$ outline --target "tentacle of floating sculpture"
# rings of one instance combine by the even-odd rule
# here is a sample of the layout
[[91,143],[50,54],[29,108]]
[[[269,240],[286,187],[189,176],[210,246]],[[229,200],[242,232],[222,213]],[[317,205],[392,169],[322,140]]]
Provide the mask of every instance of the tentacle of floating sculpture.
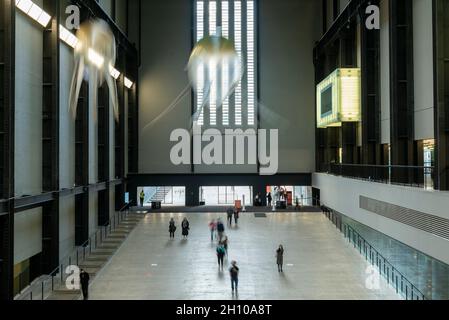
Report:
[[92,94],[94,105],[93,113],[96,122],[97,114],[97,90],[106,82],[109,90],[109,96],[116,121],[119,120],[118,98],[116,81],[113,78],[110,71],[115,65],[116,59],[116,47],[115,38],[107,23],[103,20],[95,19],[83,23],[77,33],[78,44],[74,51],[74,59],[75,65],[72,78],[69,100],[69,107],[73,117],[76,118],[78,104],[78,100],[83,80],[89,81],[94,87]]
[[[210,103],[211,90],[213,86],[219,87],[217,98],[217,111],[221,108],[223,104],[233,93],[241,81],[243,74],[242,62],[235,49],[233,42],[218,35],[214,35],[205,37],[196,44],[190,56],[186,71],[188,73],[189,83],[185,89],[178,95],[170,105],[148,124],[142,129],[142,134],[147,130],[153,126],[166,115],[177,107],[182,99],[187,96],[192,88],[196,94],[203,93],[203,99],[202,104],[198,106],[195,112],[192,116],[192,125],[197,122],[203,111]],[[227,83],[219,82],[219,77],[225,73],[229,76]],[[215,78],[208,77],[204,77],[205,74],[210,75],[213,68],[215,70]]]

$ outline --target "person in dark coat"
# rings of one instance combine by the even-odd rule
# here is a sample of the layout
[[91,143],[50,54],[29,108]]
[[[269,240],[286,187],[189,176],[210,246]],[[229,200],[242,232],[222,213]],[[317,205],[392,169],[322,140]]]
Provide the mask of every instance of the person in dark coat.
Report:
[[226,253],[225,250],[224,246],[221,244],[219,244],[216,249],[218,261],[219,270],[223,271],[224,265],[224,257]]
[[239,269],[237,266],[237,262],[235,261],[234,260],[231,264],[231,268],[229,269],[231,280],[231,282],[232,292],[237,291],[238,291],[238,283]]
[[239,210],[237,209],[234,210],[234,215],[235,225],[238,225],[239,214]]
[[218,219],[217,223],[217,227],[218,239],[220,243],[222,240],[225,229],[223,222],[222,223],[221,219]]
[[88,293],[90,277],[89,275],[85,270],[81,269],[80,276],[80,281],[83,297],[84,300],[88,300]]
[[177,227],[176,227],[174,219],[173,218],[170,220],[169,227],[170,239],[175,238],[175,234]]
[[269,207],[273,206],[272,205],[272,199],[273,201],[272,196],[270,191],[267,196],[268,204]]
[[232,219],[234,211],[234,208],[230,207],[227,211],[227,215],[228,225],[232,227]]
[[186,219],[188,218],[184,218],[183,222],[182,223],[182,236],[185,238],[187,238],[189,234],[190,226],[189,221]]
[[277,259],[278,272],[283,272],[283,265],[284,249],[282,245],[280,245],[276,252],[276,261]]

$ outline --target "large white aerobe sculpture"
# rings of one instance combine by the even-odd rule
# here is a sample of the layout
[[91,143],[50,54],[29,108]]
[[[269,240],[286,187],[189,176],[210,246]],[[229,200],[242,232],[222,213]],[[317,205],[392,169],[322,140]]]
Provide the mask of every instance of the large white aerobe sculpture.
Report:
[[[76,114],[80,90],[83,80],[90,81],[94,84],[96,89],[101,86],[106,80],[109,90],[109,95],[115,118],[118,122],[119,116],[118,106],[117,87],[116,82],[111,73],[111,69],[115,66],[116,56],[116,47],[115,38],[107,23],[99,19],[94,20],[90,20],[82,24],[76,35],[79,41],[77,46],[74,51],[74,55],[75,65],[71,85],[69,101],[69,107],[73,117],[76,118]],[[97,90],[93,90],[92,95],[94,103],[94,109],[93,111],[96,122],[97,116]]]

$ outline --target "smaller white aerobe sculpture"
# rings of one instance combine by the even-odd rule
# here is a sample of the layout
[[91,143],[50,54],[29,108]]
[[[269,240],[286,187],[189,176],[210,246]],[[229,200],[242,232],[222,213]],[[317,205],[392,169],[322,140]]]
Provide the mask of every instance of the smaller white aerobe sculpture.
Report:
[[118,121],[119,117],[117,90],[117,85],[115,80],[111,74],[111,69],[115,66],[116,56],[116,45],[115,38],[107,23],[99,19],[90,20],[82,24],[77,32],[78,43],[74,51],[74,55],[75,65],[71,85],[69,101],[69,107],[73,117],[75,120],[77,110],[79,94],[83,80],[91,81],[95,88],[92,93],[94,104],[94,108],[93,112],[96,122],[97,118],[97,96],[98,88],[102,86],[106,80],[109,90],[109,97],[112,104],[115,119]]

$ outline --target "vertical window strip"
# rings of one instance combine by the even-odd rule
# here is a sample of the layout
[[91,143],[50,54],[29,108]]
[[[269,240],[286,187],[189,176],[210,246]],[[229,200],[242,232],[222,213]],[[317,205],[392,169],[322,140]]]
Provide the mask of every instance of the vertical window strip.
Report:
[[254,1],[247,1],[247,79],[248,91],[247,95],[248,99],[248,126],[255,126],[255,22]]
[[[222,36],[227,39],[229,39],[229,1],[222,1]],[[229,96],[223,101],[222,112],[222,122],[223,126],[229,126]],[[229,88],[229,72],[230,72],[228,64],[226,60],[223,65],[222,76],[222,90]],[[228,92],[222,92],[221,95],[228,94]]]
[[[208,67],[209,71],[209,81],[211,86],[210,91],[210,126],[216,126],[217,122],[217,91],[218,87],[217,80],[217,67],[214,61],[212,61]],[[217,5],[216,1],[209,1],[209,34],[212,36],[216,35],[217,31]]]
[[[197,1],[196,20],[196,24],[197,42],[204,38],[204,1]],[[204,94],[203,90],[204,86],[204,66],[200,66],[198,69],[197,80],[198,81],[197,86],[198,90],[197,91],[197,110],[202,107],[203,103],[203,98]],[[204,110],[202,110],[198,119],[196,123],[200,126],[204,125]]]
[[[242,47],[242,4],[240,0],[236,0],[234,4],[234,23],[235,45],[240,61],[243,62]],[[242,87],[241,82],[235,90],[235,125],[242,126]]]

